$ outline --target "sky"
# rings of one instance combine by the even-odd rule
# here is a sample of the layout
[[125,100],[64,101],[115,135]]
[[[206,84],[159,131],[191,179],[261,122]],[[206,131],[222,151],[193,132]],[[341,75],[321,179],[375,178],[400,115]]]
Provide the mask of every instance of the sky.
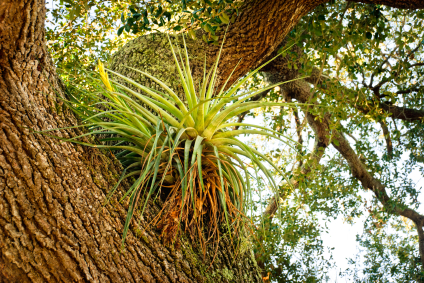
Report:
[[[329,232],[322,235],[322,239],[325,245],[330,247],[334,247],[334,250],[332,251],[334,260],[338,266],[330,274],[331,278],[330,282],[345,283],[352,282],[350,278],[344,278],[339,276],[339,271],[342,271],[349,267],[348,258],[354,258],[355,256],[361,248],[356,240],[356,235],[363,233],[363,224],[367,216],[362,216],[361,218],[357,219],[353,225],[346,223],[340,216],[335,220],[330,221],[327,225],[329,228]],[[424,178],[418,170],[414,170],[410,175],[411,179],[415,182],[417,187],[424,187]],[[419,203],[424,203],[424,194],[421,192],[418,198]],[[372,193],[369,191],[363,194],[369,199],[372,199]],[[424,215],[424,207],[422,206],[417,210]]]

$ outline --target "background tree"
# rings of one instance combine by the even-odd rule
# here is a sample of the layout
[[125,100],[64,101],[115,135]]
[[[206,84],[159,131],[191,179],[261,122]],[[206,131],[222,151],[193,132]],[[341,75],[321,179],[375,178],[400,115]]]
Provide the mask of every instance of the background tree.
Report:
[[[30,134],[27,128],[38,130],[57,128],[77,123],[56,98],[57,92],[61,95],[61,88],[47,54],[43,33],[45,3],[33,2],[24,3],[4,2],[0,5],[1,33],[1,82],[2,136],[1,141],[2,189],[2,245],[1,252],[3,277],[10,281],[43,280],[57,281],[72,278],[76,280],[105,280],[118,281],[123,277],[128,281],[141,279],[148,282],[150,276],[164,279],[163,273],[171,281],[176,278],[196,278],[191,272],[196,273],[195,263],[188,269],[183,268],[185,275],[167,264],[174,258],[174,266],[185,266],[180,253],[165,252],[157,240],[152,240],[153,232],[143,238],[145,244],[134,239],[131,253],[118,254],[120,222],[124,209],[118,205],[116,212],[110,207],[104,213],[96,214],[110,180],[116,180],[113,175],[114,167],[103,154],[76,146],[61,144],[48,138]],[[240,14],[229,28],[220,68],[220,76],[225,79],[232,68],[225,68],[221,66],[233,66],[242,58],[242,62],[234,74],[235,79],[259,64],[280,47],[282,40],[303,15],[324,1],[305,1],[295,4],[283,1],[270,3],[265,1],[241,3],[236,7],[229,7]],[[300,179],[293,173],[293,186],[302,188],[304,175],[311,171],[310,163],[317,164],[330,141],[346,160],[355,178],[359,179],[364,187],[372,189],[389,212],[413,218],[418,229],[422,233],[422,217],[410,209],[391,203],[384,193],[386,188],[368,172],[356,153],[352,150],[331,116],[315,113],[313,108],[303,109],[309,123],[317,134],[317,148],[300,167]],[[396,2],[387,0],[374,2],[401,8],[423,8],[421,1]],[[287,98],[308,102],[312,96],[312,92],[305,93],[302,86],[290,86],[298,93],[285,94]],[[276,63],[269,67],[269,80],[287,78],[283,64]],[[327,78],[321,78],[324,72],[315,72],[309,81],[322,88]],[[202,44],[202,48],[211,60],[218,49],[215,45]],[[215,41],[213,32],[206,26],[207,40]],[[278,205],[271,205],[266,213],[273,216]],[[152,254],[156,261],[142,260],[144,254]],[[58,135],[74,135],[73,131],[61,131]],[[185,4],[175,3],[176,11]],[[91,193],[80,194],[83,189]],[[145,272],[147,264],[151,269]],[[90,235],[98,235],[94,240]],[[127,57],[131,54],[122,51]],[[251,264],[246,262],[245,268]]]

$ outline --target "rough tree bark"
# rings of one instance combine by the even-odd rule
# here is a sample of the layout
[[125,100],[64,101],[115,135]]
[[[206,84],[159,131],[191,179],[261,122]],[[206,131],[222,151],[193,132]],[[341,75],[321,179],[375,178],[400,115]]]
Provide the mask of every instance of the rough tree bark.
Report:
[[[251,254],[247,252],[234,260],[230,250],[223,246],[211,268],[203,263],[193,247],[183,239],[181,251],[163,246],[154,231],[137,231],[134,227],[127,239],[125,252],[120,249],[122,228],[126,213],[125,207],[116,202],[109,206],[101,206],[108,188],[115,183],[119,174],[119,164],[106,153],[59,141],[33,132],[76,125],[75,117],[62,105],[60,98],[64,96],[64,91],[46,49],[44,35],[45,3],[41,0],[2,0],[0,4],[0,282],[55,282],[59,281],[128,282],[199,282],[212,280],[220,282],[257,282],[261,280]],[[226,77],[239,60],[244,59],[233,76],[234,80],[256,66],[277,48],[283,38],[297,22],[301,16],[327,0],[308,0],[294,1],[281,0],[277,1],[248,1],[242,8],[241,15],[228,31],[220,67],[221,77]],[[424,4],[421,0],[400,1],[386,0],[376,0],[375,3],[388,4],[399,7],[422,8]],[[213,58],[218,48],[212,46],[203,46],[204,53]],[[77,133],[73,130],[57,130],[54,135],[69,137]],[[148,220],[156,207],[150,207],[143,222]],[[161,72],[170,60],[162,62],[156,72]]]
[[[30,132],[64,127],[76,124],[75,117],[64,108],[58,96],[63,96],[63,91],[44,44],[44,31],[45,7],[43,1],[10,1],[0,3],[0,250],[0,282],[79,282],[84,281],[103,282],[204,282],[212,280],[220,282],[259,282],[261,279],[250,250],[235,259],[232,249],[222,245],[213,265],[209,268],[210,257],[204,263],[194,247],[183,239],[179,250],[163,246],[154,231],[136,231],[137,236],[133,233],[127,238],[125,251],[121,251],[121,237],[126,211],[117,201],[110,206],[102,207],[106,191],[116,182],[119,175],[119,166],[113,159],[99,151],[67,143]],[[67,137],[74,136],[75,131],[54,131],[55,135]],[[144,216],[149,222],[149,212]]]

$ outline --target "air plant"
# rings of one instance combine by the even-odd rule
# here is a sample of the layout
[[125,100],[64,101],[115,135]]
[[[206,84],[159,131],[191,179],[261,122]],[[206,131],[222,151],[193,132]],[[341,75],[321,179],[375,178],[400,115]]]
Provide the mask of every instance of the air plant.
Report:
[[[181,229],[187,233],[201,245],[204,254],[208,243],[219,241],[220,235],[227,232],[233,236],[240,232],[244,222],[245,202],[250,193],[249,163],[259,168],[273,188],[278,187],[268,167],[271,167],[282,174],[277,166],[261,153],[239,140],[236,136],[245,135],[262,135],[283,141],[280,134],[267,128],[250,124],[232,122],[233,118],[246,111],[257,108],[275,106],[290,106],[290,103],[282,103],[249,101],[249,99],[261,92],[274,88],[282,83],[271,85],[255,91],[240,92],[244,83],[262,68],[264,64],[227,88],[229,77],[219,91],[216,90],[217,70],[220,54],[209,71],[205,68],[202,82],[199,87],[195,86],[190,67],[187,49],[181,51],[175,49],[170,40],[170,46],[184,93],[179,93],[169,88],[166,84],[144,71],[128,67],[155,82],[162,88],[163,92],[146,87],[127,77],[111,70],[105,69],[100,60],[98,66],[100,79],[93,79],[99,92],[86,93],[94,103],[89,105],[68,103],[82,119],[85,126],[90,128],[88,133],[68,140],[90,146],[106,148],[112,150],[123,166],[124,170],[119,180],[107,196],[107,202],[114,195],[121,181],[131,177],[135,180],[122,197],[120,201],[129,200],[129,206],[123,233],[123,244],[127,234],[131,220],[136,213],[144,214],[147,203],[161,193],[166,193],[161,210],[151,224],[162,229],[162,236],[167,240],[173,242]],[[105,143],[97,145],[81,142],[76,139],[87,135],[100,135]],[[233,130],[233,126],[242,126],[243,129]],[[112,75],[113,79],[109,78],[107,72]]]

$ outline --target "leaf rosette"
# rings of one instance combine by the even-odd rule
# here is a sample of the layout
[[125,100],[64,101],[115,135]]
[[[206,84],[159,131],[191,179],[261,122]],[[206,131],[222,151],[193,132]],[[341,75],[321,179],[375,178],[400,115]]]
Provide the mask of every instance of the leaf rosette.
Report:
[[[177,93],[157,78],[140,70],[128,67],[158,84],[163,91],[150,88],[118,73],[104,68],[103,64],[99,61],[98,68],[99,77],[92,77],[92,85],[97,91],[83,93],[84,100],[74,98],[68,104],[83,120],[83,125],[89,128],[89,132],[67,140],[84,145],[110,149],[125,168],[119,180],[107,196],[107,203],[123,180],[132,177],[134,181],[129,189],[121,197],[120,201],[128,201],[129,205],[123,233],[123,244],[127,235],[132,218],[137,213],[143,214],[149,201],[159,196],[163,198],[162,208],[150,224],[162,229],[162,235],[168,242],[174,242],[179,232],[183,230],[199,242],[205,254],[207,243],[219,243],[220,234],[228,232],[231,238],[240,233],[246,221],[244,204],[251,191],[249,167],[258,167],[272,188],[277,192],[277,185],[272,174],[271,169],[284,175],[277,166],[263,154],[236,137],[243,135],[262,135],[287,143],[288,137],[283,140],[281,133],[258,125],[231,122],[241,113],[257,108],[279,106],[291,106],[292,103],[249,101],[253,96],[287,82],[283,82],[252,91],[240,91],[245,82],[258,72],[266,63],[232,85],[226,88],[229,78],[217,92],[217,70],[220,54],[208,72],[205,68],[201,84],[196,87],[192,76],[187,49],[181,50],[175,49],[170,40],[170,46],[184,93]],[[95,145],[77,140],[86,135],[98,135],[102,144]],[[239,125],[242,129],[232,130]],[[112,75],[114,79],[109,78],[108,73]]]

